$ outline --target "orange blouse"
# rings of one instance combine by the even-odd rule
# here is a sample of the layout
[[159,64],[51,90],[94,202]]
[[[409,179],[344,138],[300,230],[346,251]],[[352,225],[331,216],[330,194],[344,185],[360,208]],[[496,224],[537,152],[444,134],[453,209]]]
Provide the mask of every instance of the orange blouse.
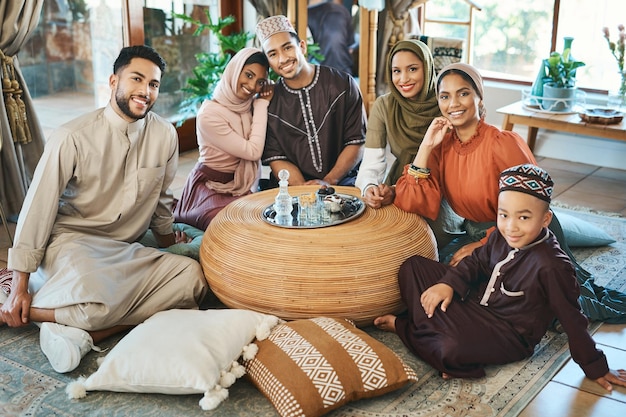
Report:
[[480,120],[475,135],[468,141],[463,143],[458,139],[454,130],[450,131],[439,146],[434,149],[429,157],[428,163],[431,173],[429,178],[417,180],[407,173],[408,165],[404,167],[403,174],[397,182],[394,204],[407,212],[413,212],[433,220],[437,218],[442,198],[446,198],[453,210],[462,217],[475,222],[483,222],[496,221],[499,175],[506,168],[525,163],[536,163],[534,156],[524,140],[516,132],[502,131]]

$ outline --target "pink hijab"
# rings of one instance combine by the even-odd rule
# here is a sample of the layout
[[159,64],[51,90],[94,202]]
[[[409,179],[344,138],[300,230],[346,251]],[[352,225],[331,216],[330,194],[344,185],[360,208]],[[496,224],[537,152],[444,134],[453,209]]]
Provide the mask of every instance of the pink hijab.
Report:
[[212,99],[233,112],[241,113],[250,111],[252,103],[254,98],[250,98],[244,101],[237,97],[236,93],[238,84],[238,80],[243,68],[245,62],[250,56],[257,52],[262,52],[261,50],[251,47],[247,47],[242,49],[233,56],[228,63],[223,73],[222,77],[215,88]]
[[[223,73],[222,77],[215,88],[212,99],[232,112],[239,113],[242,121],[241,126],[234,125],[233,129],[237,130],[242,129],[238,133],[247,138],[249,138],[252,122],[252,108],[253,96],[246,100],[241,100],[236,94],[239,77],[246,61],[250,56],[257,52],[263,52],[256,48],[248,47],[242,49],[234,55],[228,63]],[[234,180],[227,183],[223,183],[212,181],[207,181],[206,185],[210,188],[222,193],[230,193],[235,196],[244,195],[252,191],[257,182],[258,177],[260,173],[258,160],[252,161],[244,159],[240,159],[239,163],[234,172]]]

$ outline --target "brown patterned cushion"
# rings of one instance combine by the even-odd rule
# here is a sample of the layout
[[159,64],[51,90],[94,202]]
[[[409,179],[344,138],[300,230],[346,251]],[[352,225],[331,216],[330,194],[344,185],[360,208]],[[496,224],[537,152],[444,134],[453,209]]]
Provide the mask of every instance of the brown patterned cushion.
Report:
[[[0,269],[0,291],[6,296],[10,295],[11,286],[13,271],[9,270],[5,268],[1,268],[3,269]],[[4,298],[1,293],[0,295],[0,299]]]
[[276,326],[266,340],[256,342],[259,350],[255,358],[244,362],[248,377],[253,383],[272,403],[281,416],[320,416],[351,401],[378,396],[402,387],[410,381],[417,381],[417,375],[397,355],[383,344],[356,327],[349,320],[320,317],[312,319],[292,321]]

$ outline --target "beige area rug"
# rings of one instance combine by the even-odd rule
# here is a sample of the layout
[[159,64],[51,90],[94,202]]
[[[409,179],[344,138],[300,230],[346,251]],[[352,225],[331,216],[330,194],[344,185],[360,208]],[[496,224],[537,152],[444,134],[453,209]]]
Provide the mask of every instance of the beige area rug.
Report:
[[[278,416],[271,405],[244,377],[229,388],[230,396],[216,410],[209,412],[202,411],[199,406],[200,395],[171,396],[148,394],[128,394],[105,392],[91,392],[83,400],[69,400],[64,391],[66,384],[83,375],[89,375],[97,369],[96,360],[104,354],[89,352],[78,369],[70,374],[60,375],[53,371],[39,348],[38,328],[33,326],[20,329],[0,328],[0,417],[21,416],[158,416],[249,417]],[[430,367],[408,352],[396,336],[373,328],[367,328],[368,333],[379,339],[396,352],[416,371],[419,381],[382,397],[352,403],[329,414],[330,417],[418,417],[422,416],[461,417],[515,417],[547,383],[569,358],[566,335],[550,332],[546,335],[530,359],[503,366],[488,367],[486,377],[479,379],[456,379],[445,381]],[[598,225],[617,239],[617,243],[601,248],[575,249],[576,257],[597,276],[598,283],[626,291],[626,219],[576,212],[572,214]],[[102,347],[113,347],[118,338],[104,343]],[[600,325],[596,323],[591,328],[592,332]],[[148,345],[136,349],[149,349]]]

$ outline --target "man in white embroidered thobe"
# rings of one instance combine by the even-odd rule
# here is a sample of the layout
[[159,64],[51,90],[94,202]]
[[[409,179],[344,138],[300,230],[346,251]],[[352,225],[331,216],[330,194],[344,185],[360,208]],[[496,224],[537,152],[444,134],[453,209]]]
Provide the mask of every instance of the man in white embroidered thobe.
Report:
[[195,260],[146,247],[136,242],[150,228],[162,248],[185,240],[186,236],[173,234],[172,196],[168,190],[177,169],[178,147],[176,131],[171,124],[150,111],[158,95],[160,80],[166,64],[156,51],[146,45],[123,48],[114,64],[113,73],[110,77],[111,99],[107,106],[68,122],[51,135],[36,170],[18,221],[14,245],[9,251],[8,268],[14,271],[10,294],[0,309],[0,322],[16,328],[32,322],[39,324],[41,349],[57,372],[69,372],[77,367],[81,359],[98,341],[140,323],[158,311],[174,308],[197,308],[208,288],[199,265]]

